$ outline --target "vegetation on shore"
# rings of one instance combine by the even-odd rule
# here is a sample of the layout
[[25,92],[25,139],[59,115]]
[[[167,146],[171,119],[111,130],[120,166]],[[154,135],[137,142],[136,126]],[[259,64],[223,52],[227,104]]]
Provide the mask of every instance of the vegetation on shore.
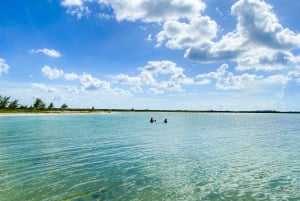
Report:
[[300,114],[300,111],[287,111],[265,110],[243,111],[218,110],[161,110],[139,109],[133,109],[135,108],[127,109],[95,109],[94,107],[88,108],[69,108],[66,102],[59,107],[55,107],[52,101],[48,106],[41,98],[36,98],[33,104],[29,106],[20,104],[18,99],[13,99],[9,96],[0,96],[0,113],[50,113],[73,112],[77,113],[98,112],[109,112],[107,113],[114,112],[178,112],[201,113],[291,113]]
[[29,106],[20,104],[18,99],[11,99],[11,97],[9,96],[1,96],[0,94],[0,113],[13,113],[26,112],[26,113],[30,112],[34,113],[45,112],[57,112],[66,111],[68,110],[68,106],[66,103],[62,104],[59,108],[55,107],[53,103],[52,102],[48,105],[41,99],[40,98],[36,98],[33,104]]

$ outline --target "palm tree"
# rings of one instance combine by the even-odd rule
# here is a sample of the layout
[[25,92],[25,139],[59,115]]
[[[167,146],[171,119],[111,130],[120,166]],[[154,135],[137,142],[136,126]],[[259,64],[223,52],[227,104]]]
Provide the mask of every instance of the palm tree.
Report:
[[66,110],[68,107],[66,103],[65,103],[63,104],[62,104],[61,108],[62,110]]
[[52,110],[54,108],[54,104],[51,102],[48,107],[49,110]]
[[6,108],[9,102],[10,96],[3,96],[3,98],[0,94],[0,109]]
[[19,102],[18,100],[14,100],[10,102],[8,106],[8,108],[13,109],[17,109],[19,105],[18,101]]
[[33,106],[34,109],[41,109],[39,110],[45,109],[46,105],[45,104],[40,98],[36,98],[36,99]]

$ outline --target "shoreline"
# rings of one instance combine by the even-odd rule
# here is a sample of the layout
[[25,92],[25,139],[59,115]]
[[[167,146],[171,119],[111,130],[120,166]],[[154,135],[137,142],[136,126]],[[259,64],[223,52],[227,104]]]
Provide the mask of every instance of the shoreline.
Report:
[[229,111],[231,110],[226,111],[220,110],[221,111],[215,110],[146,110],[120,109],[98,109],[94,110],[84,109],[70,109],[68,110],[56,110],[48,111],[50,110],[41,111],[37,110],[29,111],[31,110],[26,111],[22,110],[7,110],[1,111],[0,109],[0,117],[3,116],[35,116],[56,115],[74,115],[95,114],[109,114],[123,112],[139,113],[140,112],[158,112],[179,113],[226,113],[247,114],[257,114],[261,113],[262,114],[266,113],[283,114],[300,114],[300,112],[298,111],[278,111],[268,110],[246,111]]
[[113,112],[95,111],[92,112],[88,111],[51,111],[47,111],[43,112],[0,112],[0,117],[13,116],[47,116],[64,115],[77,115],[94,114],[110,114]]

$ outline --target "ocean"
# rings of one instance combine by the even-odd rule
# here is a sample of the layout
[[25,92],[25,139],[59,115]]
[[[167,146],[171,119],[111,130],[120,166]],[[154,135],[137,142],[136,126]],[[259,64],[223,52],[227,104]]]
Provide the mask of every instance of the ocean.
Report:
[[[182,200],[186,201],[211,200],[221,201],[282,200],[293,201],[300,200],[300,114],[270,114],[214,113],[160,113],[139,112],[133,113],[58,115],[0,116],[0,201],[16,201],[25,200],[38,201],[59,200],[90,201],[94,200],[155,201],[162,200],[173,201]],[[156,118],[156,123],[149,123],[150,117]],[[164,118],[168,118],[168,123],[163,122]]]

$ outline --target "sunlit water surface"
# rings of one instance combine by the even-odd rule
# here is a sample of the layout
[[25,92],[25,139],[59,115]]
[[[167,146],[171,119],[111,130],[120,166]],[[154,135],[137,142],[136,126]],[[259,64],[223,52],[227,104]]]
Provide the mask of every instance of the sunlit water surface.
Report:
[[[168,113],[116,113],[112,114],[25,116],[0,116],[0,201],[37,200],[35,201],[58,200],[73,200],[78,201],[101,200],[209,200],[300,200],[300,115],[294,114],[268,114]],[[149,120],[152,115],[158,121],[150,125]],[[168,124],[163,123],[164,118],[168,118]]]

